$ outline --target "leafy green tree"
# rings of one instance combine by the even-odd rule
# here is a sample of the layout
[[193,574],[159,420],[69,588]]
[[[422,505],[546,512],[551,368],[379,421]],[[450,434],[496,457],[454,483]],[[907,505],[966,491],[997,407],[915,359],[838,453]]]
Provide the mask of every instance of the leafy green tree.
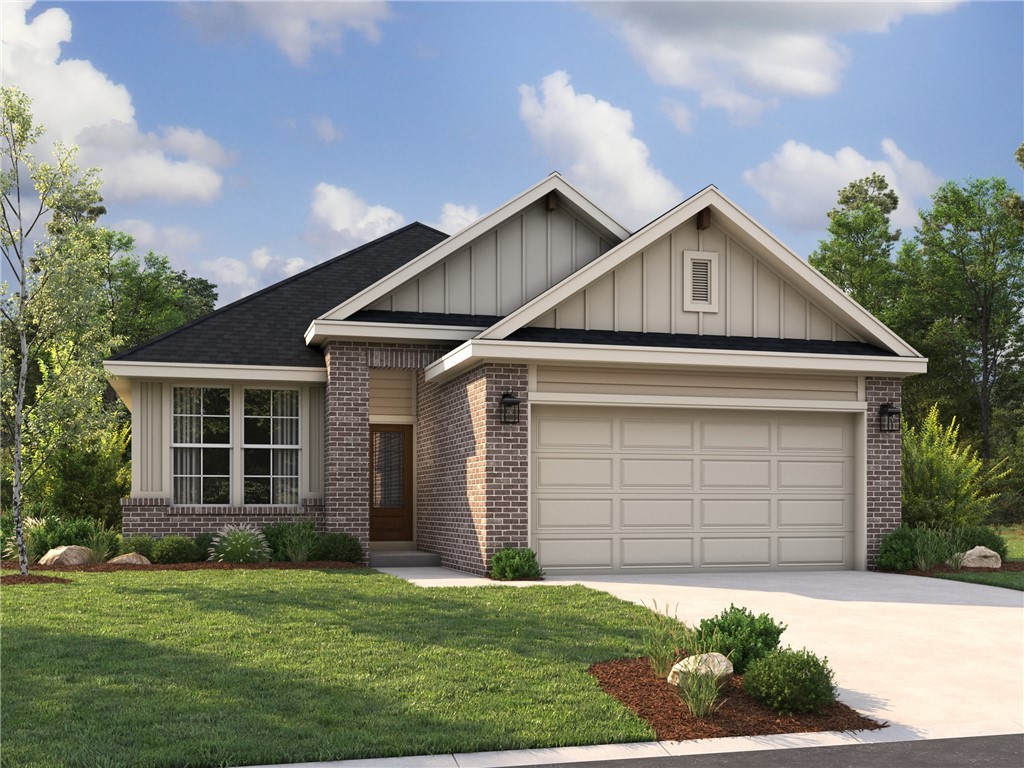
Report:
[[1013,380],[1019,377],[1020,361],[1024,348],[1024,222],[1013,215],[1008,202],[1014,193],[1002,178],[943,183],[932,197],[933,209],[921,212],[922,223],[915,238],[903,244],[897,264],[904,287],[895,324],[899,333],[929,358],[929,375],[907,380],[903,404],[920,417],[926,403],[939,401],[945,410],[960,414],[966,426],[978,435],[981,457],[992,458],[993,410],[1014,387]]
[[828,239],[820,241],[817,250],[809,256],[808,262],[864,307],[884,320],[891,316],[895,276],[892,252],[894,245],[900,238],[900,231],[891,229],[889,216],[898,204],[898,198],[883,176],[874,173],[869,176],[852,182],[838,193],[838,206],[829,212]]
[[[4,449],[12,474],[12,507],[21,573],[28,573],[22,518],[24,484],[52,452],[87,430],[96,415],[94,406],[106,383],[99,363],[111,348],[108,319],[101,299],[104,259],[103,238],[94,220],[102,209],[97,172],[80,170],[75,162],[76,149],[57,145],[51,162],[37,162],[32,150],[43,136],[43,128],[34,123],[28,98],[15,88],[3,88],[0,94],[0,189],[3,221],[0,236],[4,265],[11,281],[3,284],[0,310],[6,330],[17,342],[13,349],[5,345],[2,356]],[[40,377],[30,392],[29,369],[33,360],[40,365]],[[34,460],[26,473],[26,459]]]

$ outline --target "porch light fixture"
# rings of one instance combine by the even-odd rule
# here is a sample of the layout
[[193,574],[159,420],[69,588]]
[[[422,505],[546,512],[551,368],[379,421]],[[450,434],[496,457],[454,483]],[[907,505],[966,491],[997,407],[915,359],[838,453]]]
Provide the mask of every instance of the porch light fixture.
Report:
[[880,432],[899,432],[901,427],[901,410],[890,402],[881,405],[879,409],[879,428]]
[[501,423],[506,424],[518,424],[520,421],[520,407],[522,400],[510,392],[505,392],[501,397],[500,403],[501,415]]

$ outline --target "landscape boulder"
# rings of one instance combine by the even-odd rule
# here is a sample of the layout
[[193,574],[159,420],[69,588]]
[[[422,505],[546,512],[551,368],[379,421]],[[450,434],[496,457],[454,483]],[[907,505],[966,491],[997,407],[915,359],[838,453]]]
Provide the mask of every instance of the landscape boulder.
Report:
[[50,550],[40,559],[39,564],[46,566],[59,566],[76,565],[88,563],[92,555],[91,550],[85,547],[74,545],[62,546]]
[[727,657],[719,653],[707,653],[687,657],[676,663],[672,668],[667,679],[669,683],[677,686],[683,683],[688,676],[695,673],[712,673],[716,678],[733,673],[733,666]]
[[141,554],[134,552],[130,552],[113,558],[108,561],[111,564],[151,565],[151,561]]
[[999,554],[986,547],[979,545],[968,551],[963,555],[962,567],[987,568],[997,569],[1001,568],[1002,562]]

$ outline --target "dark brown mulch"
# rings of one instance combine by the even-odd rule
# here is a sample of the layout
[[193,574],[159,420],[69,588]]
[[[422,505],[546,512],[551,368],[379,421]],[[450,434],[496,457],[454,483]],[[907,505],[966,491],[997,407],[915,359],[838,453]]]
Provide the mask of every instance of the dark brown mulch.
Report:
[[70,579],[34,574],[23,575],[19,574],[6,574],[0,575],[0,584],[8,586],[10,585],[52,583],[72,583]]
[[1000,568],[996,569],[992,568],[965,568],[955,569],[948,565],[941,565],[927,571],[914,570],[899,572],[903,575],[926,576],[932,576],[938,573],[985,573],[1008,572],[1019,572],[1024,571],[1024,561],[1008,561],[1004,560]]
[[724,684],[719,697],[720,706],[716,712],[705,718],[694,717],[683,703],[675,688],[654,672],[646,657],[623,659],[594,664],[589,670],[597,679],[602,690],[620,701],[652,726],[658,740],[678,740],[831,731],[875,730],[889,726],[863,716],[843,703],[834,702],[817,714],[780,715],[758,703],[742,687],[742,676],[732,675]]

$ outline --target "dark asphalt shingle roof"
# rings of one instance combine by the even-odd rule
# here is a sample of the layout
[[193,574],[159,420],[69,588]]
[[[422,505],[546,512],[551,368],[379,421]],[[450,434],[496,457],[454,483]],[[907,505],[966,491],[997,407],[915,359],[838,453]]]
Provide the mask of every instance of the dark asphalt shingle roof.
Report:
[[420,223],[414,223],[225,306],[206,316],[110,358],[119,361],[322,367],[324,363],[321,349],[305,345],[304,334],[311,321],[392,272],[448,237],[444,234]]
[[510,341],[523,341],[606,345],[749,351],[871,356],[897,356],[893,352],[866,343],[854,342],[734,337],[704,335],[563,329],[529,327],[519,329],[507,337]]

